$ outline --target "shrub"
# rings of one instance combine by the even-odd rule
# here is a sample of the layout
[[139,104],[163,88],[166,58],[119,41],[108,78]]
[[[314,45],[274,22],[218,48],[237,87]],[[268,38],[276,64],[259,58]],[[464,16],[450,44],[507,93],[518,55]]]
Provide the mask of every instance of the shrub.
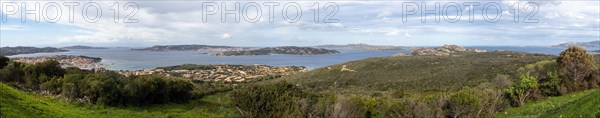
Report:
[[10,60],[10,59],[2,55],[0,55],[0,69],[1,69],[8,65],[8,64]]
[[232,99],[232,103],[239,111],[243,116],[248,117],[301,117],[305,114],[300,113],[300,110],[298,101],[302,100],[302,98],[306,97],[306,93],[302,92],[300,89],[293,85],[286,82],[280,82],[275,84],[269,85],[254,85],[241,89],[235,90],[231,93]]
[[461,91],[451,96],[450,97],[447,104],[446,109],[447,114],[454,118],[459,117],[477,117],[477,113],[479,109],[481,109],[482,105],[479,99],[471,93],[465,91]]
[[522,106],[527,97],[529,97],[533,92],[533,90],[537,89],[538,86],[536,78],[527,74],[527,75],[522,76],[517,84],[515,84],[515,86],[508,88],[507,91],[508,96],[512,102],[513,104],[513,106]]

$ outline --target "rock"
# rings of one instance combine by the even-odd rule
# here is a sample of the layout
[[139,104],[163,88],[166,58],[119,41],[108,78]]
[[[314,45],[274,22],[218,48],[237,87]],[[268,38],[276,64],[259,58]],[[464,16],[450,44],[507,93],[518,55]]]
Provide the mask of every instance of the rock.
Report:
[[464,48],[464,47],[456,45],[444,45],[440,48],[445,49],[447,49],[453,52],[462,52],[467,50]]
[[409,56],[403,53],[398,53],[392,56],[395,57],[400,57]]
[[355,70],[350,69],[346,68],[346,65],[343,65],[341,71],[355,72]]

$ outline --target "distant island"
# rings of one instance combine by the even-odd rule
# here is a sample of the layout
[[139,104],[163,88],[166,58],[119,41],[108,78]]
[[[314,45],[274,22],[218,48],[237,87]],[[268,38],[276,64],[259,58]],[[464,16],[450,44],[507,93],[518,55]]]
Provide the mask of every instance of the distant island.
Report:
[[255,50],[241,51],[231,51],[219,52],[212,55],[215,56],[243,56],[262,55],[283,54],[298,55],[313,55],[326,54],[341,53],[338,51],[334,50],[330,50],[322,48],[304,47],[288,46],[285,46],[281,47],[273,47],[263,48]]
[[600,40],[596,40],[598,41],[582,42],[571,42],[563,43],[556,45],[550,46],[553,47],[559,47],[566,48],[570,47],[574,45],[577,45],[587,49],[599,49],[600,47]]
[[483,52],[487,52],[486,50],[474,49],[468,49],[461,46],[455,45],[444,45],[438,48],[423,48],[415,49],[411,54],[411,55],[416,56],[448,56],[454,53],[467,52],[477,52],[475,53]]
[[590,52],[596,52],[600,53],[600,50],[593,50]]
[[96,57],[80,56],[70,55],[53,55],[51,56],[28,57],[15,57],[10,59],[17,62],[29,63],[32,64],[41,63],[50,60],[54,60],[59,62],[62,67],[69,67],[90,68],[102,67],[106,66],[106,64],[100,63],[103,59]]
[[62,47],[62,49],[107,49],[109,48],[103,47],[97,47],[85,46],[79,45],[76,45],[72,46]]
[[19,46],[15,47],[0,47],[0,55],[10,56],[12,55],[25,54],[42,53],[61,52],[67,52],[68,50],[51,47],[38,48],[36,47],[28,47]]
[[256,49],[258,48],[244,47],[222,46],[202,45],[201,45],[156,45],[151,47],[138,49],[132,49],[130,50],[137,51],[233,51],[252,50]]
[[353,50],[374,50],[378,51],[397,50],[406,50],[411,49],[410,47],[400,46],[379,45],[370,45],[361,43],[359,44],[355,44],[337,45],[327,45],[313,46],[317,48],[334,49]]

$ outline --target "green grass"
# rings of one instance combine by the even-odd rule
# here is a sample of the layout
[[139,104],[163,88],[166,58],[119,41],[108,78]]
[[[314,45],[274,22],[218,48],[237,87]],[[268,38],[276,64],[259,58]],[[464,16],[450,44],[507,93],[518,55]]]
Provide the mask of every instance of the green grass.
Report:
[[591,118],[600,117],[600,89],[595,89],[582,92],[565,95],[563,96],[553,97],[541,100],[528,102],[524,106],[520,107],[512,108],[508,109],[504,112],[500,112],[495,114],[496,117],[539,117],[543,118],[554,117],[582,117]]
[[113,107],[85,104],[70,103],[58,98],[54,98],[16,90],[0,82],[0,104],[3,117],[11,118],[30,117],[44,118],[45,117],[96,117],[100,118],[117,117],[153,118],[158,117],[237,117],[239,116],[235,110],[231,107],[229,98],[226,93],[221,93],[205,97],[201,99],[193,100],[188,103],[176,104],[175,103],[142,107]]
[[[487,53],[466,53],[449,56],[417,56],[395,57],[381,57],[364,59],[326,67],[319,68],[309,72],[301,73],[281,79],[293,84],[297,84],[314,91],[327,92],[347,93],[370,94],[373,92],[383,92],[392,90],[404,90],[413,93],[439,92],[460,90],[464,87],[473,87],[492,80],[499,74],[514,75],[518,68],[541,60],[552,60],[557,56],[531,54],[507,52],[489,52]],[[344,65],[355,72],[345,71],[341,71]]]

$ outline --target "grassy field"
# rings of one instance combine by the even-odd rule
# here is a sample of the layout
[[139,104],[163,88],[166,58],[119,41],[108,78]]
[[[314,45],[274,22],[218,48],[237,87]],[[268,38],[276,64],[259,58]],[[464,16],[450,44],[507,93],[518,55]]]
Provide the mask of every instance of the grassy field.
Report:
[[229,98],[225,93],[221,93],[205,97],[201,99],[190,101],[189,103],[179,104],[170,104],[141,107],[108,107],[95,105],[71,103],[66,102],[62,99],[54,98],[16,90],[0,82],[0,104],[3,117],[11,118],[30,117],[36,117],[40,118],[49,117],[97,117],[101,118],[106,117],[133,117],[137,118],[156,117],[238,117],[237,112],[231,107]]
[[552,60],[556,56],[531,54],[508,52],[490,52],[486,53],[468,53],[449,56],[417,56],[395,57],[381,57],[359,60],[316,69],[312,71],[301,73],[281,79],[293,84],[297,84],[314,91],[334,91],[340,93],[366,93],[382,91],[404,90],[413,93],[455,91],[467,87],[473,87],[485,82],[489,82],[495,78],[498,74],[513,75],[519,67],[542,60]]
[[540,117],[544,118],[553,117],[577,117],[596,118],[600,117],[600,89],[595,89],[582,92],[556,97],[535,101],[528,102],[524,106],[520,107],[514,108],[509,109],[504,112],[495,113],[496,117],[505,118],[522,117]]

